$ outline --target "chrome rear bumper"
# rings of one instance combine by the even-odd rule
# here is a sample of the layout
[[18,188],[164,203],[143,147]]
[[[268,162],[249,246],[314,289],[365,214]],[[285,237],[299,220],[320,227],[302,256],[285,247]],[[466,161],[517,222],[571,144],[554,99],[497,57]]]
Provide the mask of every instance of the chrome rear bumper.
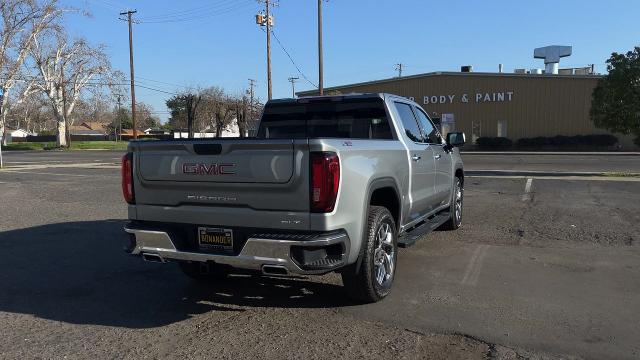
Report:
[[[286,269],[288,274],[323,274],[337,269],[345,265],[350,247],[348,235],[344,232],[334,232],[319,236],[311,240],[302,241],[258,238],[249,237],[238,255],[227,255],[184,251],[178,250],[167,232],[125,227],[125,231],[133,236],[133,243],[130,250],[131,254],[158,257],[161,262],[169,260],[203,262],[210,262],[232,266],[236,268],[263,271],[265,267],[277,267]],[[330,268],[303,269],[291,256],[291,246],[315,248],[323,247],[342,243],[344,251],[341,263],[332,264]]]

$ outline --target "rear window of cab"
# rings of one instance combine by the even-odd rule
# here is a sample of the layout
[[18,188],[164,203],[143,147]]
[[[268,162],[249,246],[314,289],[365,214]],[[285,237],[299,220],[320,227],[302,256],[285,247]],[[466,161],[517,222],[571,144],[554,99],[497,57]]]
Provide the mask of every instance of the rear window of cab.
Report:
[[257,137],[268,139],[303,138],[337,138],[360,139],[394,139],[383,99],[377,98],[368,98],[366,99],[342,99],[338,101],[332,100],[303,103],[274,103],[266,105],[260,124]]

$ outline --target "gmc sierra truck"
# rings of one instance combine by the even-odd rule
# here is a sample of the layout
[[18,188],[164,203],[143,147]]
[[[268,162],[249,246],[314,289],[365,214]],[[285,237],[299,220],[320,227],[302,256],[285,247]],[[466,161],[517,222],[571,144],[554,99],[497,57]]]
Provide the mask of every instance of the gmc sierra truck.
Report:
[[437,228],[456,229],[461,225],[464,178],[463,165],[457,148],[465,142],[464,133],[449,133],[445,141],[423,108],[406,98],[388,94],[354,94],[268,101],[266,105],[255,137],[131,142],[122,161],[122,187],[130,221],[124,229],[130,234],[127,251],[148,261],[176,261],[186,275],[201,281],[240,269],[257,271],[270,276],[276,275],[341,273],[346,292],[353,298],[363,302],[375,302],[389,295],[396,271],[398,248],[411,245],[424,234]]

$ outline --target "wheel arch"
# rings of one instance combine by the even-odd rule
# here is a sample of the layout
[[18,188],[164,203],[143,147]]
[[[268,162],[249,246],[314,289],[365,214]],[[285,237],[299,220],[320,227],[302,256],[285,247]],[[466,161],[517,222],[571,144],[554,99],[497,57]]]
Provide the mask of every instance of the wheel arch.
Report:
[[460,178],[461,184],[463,187],[464,185],[464,168],[463,170],[462,166],[457,166],[454,171],[454,178]]
[[401,198],[396,181],[392,178],[380,178],[371,182],[368,186],[366,207],[368,212],[369,206],[384,206],[390,211],[398,228],[399,228],[401,222],[402,214]]
[[[367,232],[367,219],[370,207],[371,206],[386,206],[392,214],[396,223],[397,231],[399,230],[402,219],[402,203],[399,188],[395,179],[390,177],[384,177],[373,180],[367,186],[365,201],[363,208],[362,225],[361,233],[363,237]],[[382,201],[389,198],[393,199],[397,207],[395,211],[389,208],[387,205],[372,203],[373,200]],[[362,245],[362,239],[360,239],[360,245],[358,255],[356,262],[356,269],[359,269],[362,261],[364,248]],[[379,197],[374,198],[374,194]]]

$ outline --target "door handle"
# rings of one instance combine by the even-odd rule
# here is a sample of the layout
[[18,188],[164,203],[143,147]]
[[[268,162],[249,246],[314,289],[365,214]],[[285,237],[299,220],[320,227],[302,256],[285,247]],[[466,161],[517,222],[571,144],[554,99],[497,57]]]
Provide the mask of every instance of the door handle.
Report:
[[421,158],[421,156],[417,155],[413,155],[412,158],[413,161],[419,161]]
[[441,158],[441,154],[438,154],[434,156],[434,159],[439,160]]

